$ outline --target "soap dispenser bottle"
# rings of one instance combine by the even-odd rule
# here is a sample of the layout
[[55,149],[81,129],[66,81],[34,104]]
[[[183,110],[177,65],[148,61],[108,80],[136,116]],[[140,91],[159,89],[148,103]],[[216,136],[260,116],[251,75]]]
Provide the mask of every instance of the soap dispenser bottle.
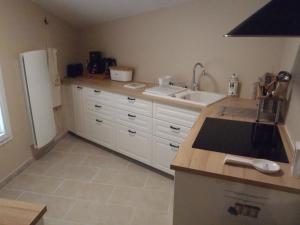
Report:
[[238,90],[238,78],[236,74],[234,73],[229,80],[228,93],[229,96],[237,96]]

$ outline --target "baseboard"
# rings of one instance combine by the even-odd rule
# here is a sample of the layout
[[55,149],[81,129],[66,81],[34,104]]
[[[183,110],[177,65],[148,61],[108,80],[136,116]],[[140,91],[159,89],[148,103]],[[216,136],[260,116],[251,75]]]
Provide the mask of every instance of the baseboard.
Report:
[[55,137],[50,143],[43,147],[38,149],[34,148],[34,146],[31,146],[33,157],[37,160],[41,158],[53,149],[56,144],[68,134],[68,132],[66,131]]
[[8,183],[15,177],[25,170],[34,160],[34,159],[35,158],[31,157],[28,159],[20,165],[11,173],[6,177],[0,181],[0,189],[6,185]]

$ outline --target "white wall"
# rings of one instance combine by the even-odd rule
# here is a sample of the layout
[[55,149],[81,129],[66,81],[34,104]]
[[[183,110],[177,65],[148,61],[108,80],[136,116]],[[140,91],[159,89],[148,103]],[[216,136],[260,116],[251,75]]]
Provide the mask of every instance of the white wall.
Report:
[[101,24],[83,30],[82,39],[84,60],[88,59],[88,52],[92,50],[101,50],[108,56],[115,56],[120,64],[134,66],[136,70],[135,80],[155,82],[158,77],[164,75],[174,75],[177,79],[185,83],[191,80],[193,66],[198,61],[203,62],[211,76],[201,78],[201,89],[210,90],[226,93],[228,80],[232,73],[237,73],[242,83],[241,97],[251,97],[253,92],[253,83],[257,81],[257,77],[262,75],[266,72],[278,72],[280,62],[283,39],[273,38],[224,38],[223,34],[229,31],[267,2],[269,0],[197,0],[192,2],[166,9]]
[[293,142],[300,141],[300,38],[288,38],[290,39],[285,39],[281,65],[281,69],[291,72],[293,77],[292,78],[293,81],[291,85],[291,92],[289,100],[289,106],[286,121],[286,125],[290,135]]
[[[48,16],[50,24],[49,27],[49,47],[53,47],[57,48],[59,52],[58,58],[60,74],[64,74],[65,64],[75,61],[77,55],[74,46],[76,46],[76,33],[74,29],[48,13],[29,1],[25,0],[0,0],[0,64],[2,68],[3,77],[6,91],[8,108],[12,129],[13,139],[5,145],[0,146],[0,181],[7,176],[19,166],[31,157],[31,153],[30,146],[32,143],[28,118],[25,106],[24,95],[19,66],[19,55],[21,52],[45,48],[45,44],[46,36],[45,27],[43,23],[44,16]],[[59,133],[63,132],[64,128],[62,117],[62,108],[56,112],[58,128]]]

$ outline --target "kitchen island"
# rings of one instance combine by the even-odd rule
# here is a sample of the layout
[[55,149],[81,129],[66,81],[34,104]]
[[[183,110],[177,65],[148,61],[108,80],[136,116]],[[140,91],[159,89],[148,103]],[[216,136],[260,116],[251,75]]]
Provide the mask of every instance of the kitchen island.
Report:
[[46,206],[42,205],[35,204],[17,201],[5,199],[0,199],[0,225],[42,225],[43,223],[42,218],[44,214],[45,214],[47,210]]
[[[291,169],[293,158],[293,148],[288,137],[284,124],[278,125],[279,132],[290,163],[278,163],[281,168],[281,172],[274,174],[264,174],[259,172],[252,168],[224,164],[225,153],[193,148],[194,142],[207,117],[250,122],[255,122],[255,113],[248,112],[255,112],[256,106],[256,101],[236,98],[228,98],[202,110],[202,114],[192,128],[189,134],[181,146],[175,158],[172,163],[171,168],[175,170],[174,225],[179,225],[183,224],[188,225],[204,224],[223,225],[248,225],[252,224],[277,225],[286,224],[293,225],[300,221],[300,217],[298,212],[300,208],[300,180],[292,176]],[[236,107],[240,109],[245,109],[234,115],[225,115],[221,112],[223,107]],[[284,213],[289,216],[281,218],[279,213]]]

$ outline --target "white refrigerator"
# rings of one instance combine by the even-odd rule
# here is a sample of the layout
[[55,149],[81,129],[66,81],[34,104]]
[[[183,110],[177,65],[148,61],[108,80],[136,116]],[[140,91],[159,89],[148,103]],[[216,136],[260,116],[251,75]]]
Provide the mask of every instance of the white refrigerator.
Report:
[[47,51],[45,50],[36,50],[38,51],[25,52],[20,55],[22,74],[23,81],[25,89],[25,96],[27,104],[27,109],[30,119],[33,137],[34,144],[34,148],[40,149],[45,146],[49,143],[55,138],[56,134],[56,129],[53,109],[52,88],[51,80],[49,74]]

